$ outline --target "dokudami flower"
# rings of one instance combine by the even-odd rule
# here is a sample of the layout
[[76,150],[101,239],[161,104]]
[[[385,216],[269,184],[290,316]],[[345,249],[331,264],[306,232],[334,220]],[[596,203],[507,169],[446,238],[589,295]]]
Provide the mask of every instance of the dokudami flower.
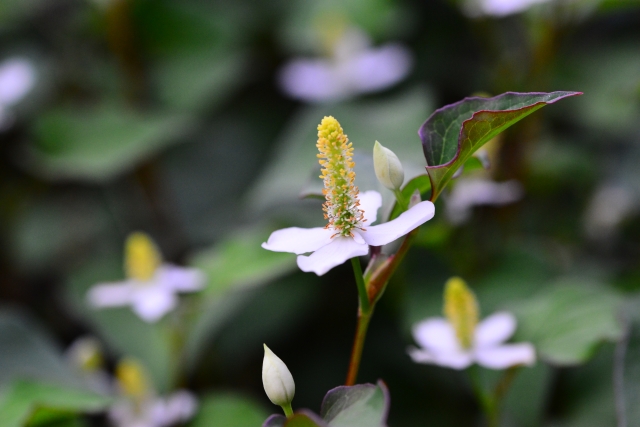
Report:
[[108,416],[115,426],[120,427],[168,427],[183,423],[191,419],[197,410],[198,404],[196,397],[190,392],[186,390],[178,390],[165,397],[157,396],[143,367],[134,359],[124,359],[116,366],[116,387],[119,397],[109,410]]
[[397,43],[390,43],[377,47],[372,47],[369,36],[358,28],[349,27],[338,37],[329,37],[336,40],[331,47],[331,57],[306,58],[294,59],[282,68],[279,78],[281,87],[290,97],[313,103],[340,101],[361,94],[379,91],[396,84],[407,76],[412,66],[412,57],[408,49]]
[[475,363],[490,369],[500,370],[519,365],[532,366],[537,358],[532,344],[528,343],[504,344],[515,332],[517,322],[514,316],[507,312],[495,313],[479,322],[479,311],[477,301],[473,293],[461,278],[453,277],[445,284],[444,309],[445,318],[436,317],[426,319],[414,325],[412,335],[421,348],[409,348],[409,354],[416,363],[434,364],[459,370],[464,369]]
[[502,17],[523,12],[538,4],[550,2],[552,0],[467,0],[463,7],[466,14],[472,17],[476,17],[485,15],[487,16]]
[[[318,128],[318,136],[319,162],[322,167],[321,178],[324,183],[323,193],[326,200],[323,205],[324,217],[328,221],[327,226],[307,229],[295,227],[283,229],[273,232],[262,247],[268,250],[298,254],[297,263],[301,270],[322,275],[334,267],[351,258],[368,254],[370,246],[382,246],[392,242],[416,228],[433,217],[435,210],[433,203],[426,201],[420,202],[393,220],[382,224],[371,226],[377,220],[377,211],[381,204],[381,195],[375,191],[360,192],[354,183],[355,178],[352,146],[337,120],[331,116],[324,117]],[[312,255],[301,255],[309,252]]]
[[206,277],[199,269],[180,267],[171,264],[163,263],[159,250],[149,236],[140,232],[134,232],[128,238],[125,245],[125,270],[127,279],[120,282],[98,284],[90,289],[87,295],[90,305],[97,308],[104,308],[131,305],[133,311],[143,320],[147,322],[155,322],[174,309],[178,303],[177,293],[195,292],[202,289]]
[[21,58],[11,58],[0,64],[0,130],[7,128],[13,123],[13,116],[9,108],[16,104],[23,99],[34,86],[36,75],[35,70],[31,62]]

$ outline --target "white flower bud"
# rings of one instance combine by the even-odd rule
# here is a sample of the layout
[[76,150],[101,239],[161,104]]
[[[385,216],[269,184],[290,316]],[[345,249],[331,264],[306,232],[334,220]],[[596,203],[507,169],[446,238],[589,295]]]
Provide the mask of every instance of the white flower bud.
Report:
[[295,393],[295,386],[293,378],[285,363],[279,358],[264,344],[264,354],[262,374],[263,385],[266,393],[270,400],[275,404],[284,407],[290,405]]
[[375,173],[379,181],[386,187],[391,190],[399,190],[404,180],[404,171],[401,163],[397,156],[390,150],[381,145],[377,140],[374,145],[373,153],[374,167]]

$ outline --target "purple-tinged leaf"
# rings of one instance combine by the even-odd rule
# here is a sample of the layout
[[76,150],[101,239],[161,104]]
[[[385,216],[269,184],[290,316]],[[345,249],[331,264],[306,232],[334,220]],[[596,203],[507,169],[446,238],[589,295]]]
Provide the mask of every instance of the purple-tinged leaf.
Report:
[[280,414],[273,414],[267,418],[263,424],[262,427],[284,427],[285,423],[286,423],[287,419],[286,417]]
[[435,200],[456,172],[475,151],[495,136],[512,125],[540,108],[564,98],[583,94],[579,92],[562,92],[547,93],[522,93],[508,92],[492,98],[471,97],[436,110],[426,121],[419,130],[432,188],[431,201]]
[[390,398],[387,387],[382,381],[378,381],[377,385],[369,384],[363,384],[351,386],[340,386],[329,391],[323,400],[321,412],[323,419],[332,427],[385,427],[388,415]]

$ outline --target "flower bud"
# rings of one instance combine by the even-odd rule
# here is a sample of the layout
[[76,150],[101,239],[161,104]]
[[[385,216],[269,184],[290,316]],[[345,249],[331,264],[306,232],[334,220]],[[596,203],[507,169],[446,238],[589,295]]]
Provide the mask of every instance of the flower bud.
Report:
[[381,145],[377,140],[374,145],[373,153],[374,167],[375,173],[379,181],[386,187],[391,190],[399,190],[404,180],[404,171],[401,163],[397,156],[390,150]]
[[294,396],[295,390],[295,386],[293,378],[285,363],[279,358],[264,344],[264,354],[262,374],[263,385],[266,393],[269,398],[273,403],[282,407],[289,406]]

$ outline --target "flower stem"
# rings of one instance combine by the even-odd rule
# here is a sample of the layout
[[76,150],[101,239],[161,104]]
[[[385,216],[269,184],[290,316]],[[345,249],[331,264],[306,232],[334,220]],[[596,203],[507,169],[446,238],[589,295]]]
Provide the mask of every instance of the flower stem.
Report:
[[401,208],[403,212],[407,210],[408,208],[408,203],[405,199],[401,191],[396,189],[394,192],[396,199],[397,202]]
[[284,412],[286,417],[289,418],[293,415],[293,411],[292,408],[291,403],[289,403],[280,407],[284,410]]
[[468,370],[474,393],[487,419],[488,425],[490,427],[499,427],[499,414],[497,401],[494,396],[484,390],[480,377],[480,372],[477,365],[473,365]]
[[350,386],[354,385],[356,382],[366,335],[371,317],[373,313],[372,310],[365,314],[362,310],[359,310],[358,315],[357,326],[349,366],[347,377],[345,385]]
[[355,278],[359,296],[360,311],[364,313],[368,313],[371,309],[368,296],[367,290],[364,281],[363,274],[359,258],[355,257],[350,259],[353,267]]

